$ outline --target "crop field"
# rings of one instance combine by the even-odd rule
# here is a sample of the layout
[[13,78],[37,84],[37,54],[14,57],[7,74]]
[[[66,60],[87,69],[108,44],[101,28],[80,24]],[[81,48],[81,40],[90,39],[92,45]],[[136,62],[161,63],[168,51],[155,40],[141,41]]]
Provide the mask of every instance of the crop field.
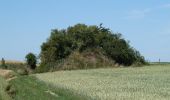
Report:
[[47,83],[48,84],[55,86],[56,88],[60,88],[68,90],[73,92],[78,95],[82,95],[88,97],[89,99],[96,100],[149,100],[169,100],[170,96],[170,65],[163,65],[159,66],[153,65],[152,66],[138,67],[119,68],[97,69],[85,70],[65,71],[61,71],[57,72],[40,74],[36,74],[36,77],[41,80]]

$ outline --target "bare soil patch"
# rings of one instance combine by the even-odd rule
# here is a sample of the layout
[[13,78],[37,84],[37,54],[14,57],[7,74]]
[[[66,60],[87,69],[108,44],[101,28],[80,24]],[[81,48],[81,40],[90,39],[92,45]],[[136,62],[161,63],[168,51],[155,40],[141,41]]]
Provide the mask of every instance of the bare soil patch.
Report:
[[0,69],[0,76],[8,80],[10,80],[12,77],[12,80],[14,76],[15,78],[15,74],[12,70],[8,70]]

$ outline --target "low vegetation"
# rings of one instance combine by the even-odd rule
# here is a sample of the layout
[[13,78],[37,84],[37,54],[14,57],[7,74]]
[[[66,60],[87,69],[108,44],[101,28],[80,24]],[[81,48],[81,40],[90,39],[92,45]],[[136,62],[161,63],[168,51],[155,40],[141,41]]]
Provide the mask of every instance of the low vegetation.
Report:
[[[16,61],[12,61],[3,59],[2,61],[1,59],[0,68],[1,69],[14,70],[12,71],[16,72],[21,69],[24,70],[26,68],[26,64],[24,62]],[[7,68],[4,67],[5,65],[6,67]]]
[[150,66],[134,68],[135,67],[123,68],[119,68],[97,69],[87,70],[65,71],[61,71],[50,73],[39,74],[35,75],[41,80],[56,87],[61,87],[59,88],[67,89],[79,95],[83,95],[87,97],[91,98],[95,100],[125,100],[123,99],[130,100],[169,100],[170,96],[170,65],[164,65],[160,66],[158,65],[156,66]]
[[0,76],[0,100],[11,100],[10,96],[8,95],[6,91],[5,92],[7,85],[8,87],[8,84],[6,80]]
[[31,76],[19,76],[17,79],[10,81],[11,89],[15,90],[15,94],[11,97],[13,97],[13,100],[24,100],[22,99],[27,100],[87,100],[83,97],[77,96],[70,92],[66,90],[62,89],[58,89],[53,87],[49,85],[47,85],[43,82],[36,79],[35,77]]
[[[14,71],[16,74],[23,75],[28,75],[30,73],[34,73],[34,71],[30,69],[30,65],[29,67],[25,62],[16,61],[12,61],[6,60],[8,61],[3,60],[5,61],[5,65],[2,65],[1,63],[0,68],[1,69]],[[6,68],[4,67],[2,66],[6,66]]]
[[[10,77],[6,78],[5,75],[7,74],[0,74],[0,100],[88,100],[87,98],[82,96],[78,96],[67,90],[59,88],[53,87],[52,85],[48,85],[41,81],[36,79],[34,76],[22,76],[18,75],[14,76],[17,77],[12,79]],[[8,70],[4,70],[2,71],[6,71]]]

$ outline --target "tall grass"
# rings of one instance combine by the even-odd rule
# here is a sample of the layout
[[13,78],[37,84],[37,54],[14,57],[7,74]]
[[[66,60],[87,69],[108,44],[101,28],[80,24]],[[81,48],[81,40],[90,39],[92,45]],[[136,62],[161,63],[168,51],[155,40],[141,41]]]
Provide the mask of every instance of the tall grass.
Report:
[[57,89],[57,90],[51,86],[47,85],[43,82],[36,79],[35,77],[31,76],[17,76],[19,77],[14,80],[10,81],[11,88],[14,89],[15,89],[16,93],[17,94],[13,95],[13,99],[16,100],[85,100],[87,99],[82,99],[79,97],[66,90],[61,89]]
[[117,67],[114,65],[116,65],[114,61],[111,59],[107,57],[100,52],[99,51],[93,52],[95,51],[91,52],[82,52],[82,53],[75,51],[77,52],[74,52],[67,57],[68,58],[58,60],[55,62],[48,62],[47,64],[43,64],[42,62],[41,66],[37,67],[36,72],[46,72],[51,71],[68,70],[72,70],[85,69],[100,68],[113,67]]
[[62,71],[51,73],[39,74],[35,75],[41,80],[56,87],[65,88],[63,89],[68,89],[76,94],[81,95],[83,95],[90,98],[98,100],[169,100],[170,96],[170,65],[164,65],[160,66],[149,66],[133,68],[132,67],[128,68],[118,68],[98,69],[86,70],[66,71]]
[[0,100],[11,100],[11,99],[5,90],[8,84],[7,83],[5,80],[5,78],[4,80],[1,76],[0,79]]

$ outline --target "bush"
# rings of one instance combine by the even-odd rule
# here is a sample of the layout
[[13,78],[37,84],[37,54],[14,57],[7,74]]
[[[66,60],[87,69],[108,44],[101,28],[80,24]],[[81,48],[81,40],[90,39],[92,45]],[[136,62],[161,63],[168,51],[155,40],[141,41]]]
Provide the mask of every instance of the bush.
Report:
[[57,64],[53,63],[49,63],[47,64],[42,64],[35,69],[36,74],[37,73],[41,73],[50,71],[50,69],[51,69]]
[[31,69],[35,69],[36,67],[37,60],[36,56],[32,53],[28,53],[25,58],[26,58],[26,61],[28,65]]
[[18,74],[23,75],[28,75],[29,73],[27,69],[18,69],[17,72]]

